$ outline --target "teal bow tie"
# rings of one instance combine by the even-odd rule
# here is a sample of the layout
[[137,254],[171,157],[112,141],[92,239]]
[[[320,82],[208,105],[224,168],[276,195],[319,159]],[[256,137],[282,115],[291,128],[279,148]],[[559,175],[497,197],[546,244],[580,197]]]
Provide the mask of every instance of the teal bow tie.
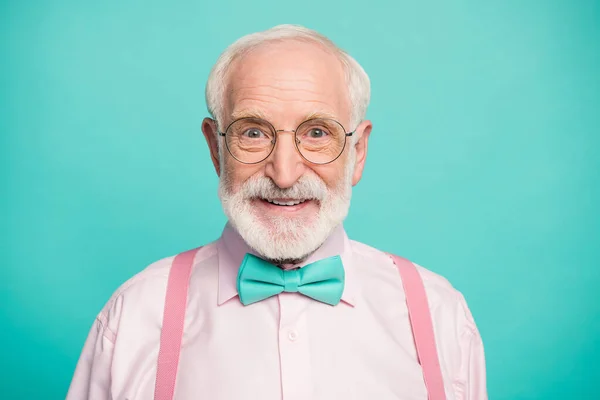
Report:
[[245,306],[278,294],[282,292],[297,292],[326,304],[335,305],[339,303],[344,289],[344,270],[340,256],[333,256],[307,265],[301,268],[292,270],[284,270],[262,259],[251,254],[246,254],[239,269],[237,281],[237,288],[240,300]]

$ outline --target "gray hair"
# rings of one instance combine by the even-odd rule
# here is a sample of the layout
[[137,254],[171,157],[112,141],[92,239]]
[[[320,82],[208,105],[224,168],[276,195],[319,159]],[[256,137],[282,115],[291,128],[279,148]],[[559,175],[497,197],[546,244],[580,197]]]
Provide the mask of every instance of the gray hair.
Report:
[[213,67],[208,78],[205,94],[208,111],[218,124],[222,124],[224,96],[227,83],[227,76],[229,68],[233,61],[257,46],[269,42],[290,39],[310,41],[320,44],[333,51],[342,63],[349,92],[352,109],[350,129],[354,129],[365,117],[370,98],[370,81],[368,75],[356,60],[323,35],[313,30],[297,25],[279,25],[265,31],[253,33],[240,38],[232,44],[222,53]]

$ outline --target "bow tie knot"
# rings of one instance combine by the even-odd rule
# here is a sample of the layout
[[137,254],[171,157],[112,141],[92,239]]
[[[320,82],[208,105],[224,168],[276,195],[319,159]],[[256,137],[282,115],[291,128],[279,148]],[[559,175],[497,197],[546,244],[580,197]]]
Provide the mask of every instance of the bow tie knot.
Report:
[[245,306],[283,292],[297,292],[321,302],[333,305],[339,304],[344,288],[344,269],[340,256],[335,256],[320,260],[298,269],[290,270],[284,270],[262,259],[251,254],[246,254],[239,269],[237,281],[237,287],[240,300]]
[[300,284],[300,269],[295,269],[291,270],[283,270],[284,287],[283,292],[297,292]]

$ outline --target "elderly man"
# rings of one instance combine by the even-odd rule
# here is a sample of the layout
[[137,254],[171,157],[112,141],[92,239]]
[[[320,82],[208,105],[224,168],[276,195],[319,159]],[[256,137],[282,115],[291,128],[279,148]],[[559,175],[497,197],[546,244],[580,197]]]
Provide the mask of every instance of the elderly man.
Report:
[[322,35],[302,27],[286,25],[240,38],[220,56],[209,77],[205,95],[212,118],[205,119],[202,127],[219,181],[219,196],[229,221],[219,239],[202,247],[154,263],[120,287],[97,317],[82,352],[68,395],[68,400],[97,399],[207,399],[211,400],[454,399],[486,399],[485,371],[482,341],[463,297],[443,278],[411,262],[348,239],[342,225],[350,204],[352,187],[360,181],[365,163],[372,123],[364,119],[370,95],[370,80],[356,61]]

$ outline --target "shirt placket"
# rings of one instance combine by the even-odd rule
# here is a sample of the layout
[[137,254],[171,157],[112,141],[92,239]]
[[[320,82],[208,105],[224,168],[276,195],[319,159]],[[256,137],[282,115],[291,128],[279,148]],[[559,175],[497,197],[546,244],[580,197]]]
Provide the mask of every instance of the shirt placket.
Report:
[[312,398],[313,385],[310,372],[310,358],[307,319],[308,305],[311,300],[297,293],[282,293],[278,295],[280,315],[279,328],[279,345],[282,400],[304,400]]

